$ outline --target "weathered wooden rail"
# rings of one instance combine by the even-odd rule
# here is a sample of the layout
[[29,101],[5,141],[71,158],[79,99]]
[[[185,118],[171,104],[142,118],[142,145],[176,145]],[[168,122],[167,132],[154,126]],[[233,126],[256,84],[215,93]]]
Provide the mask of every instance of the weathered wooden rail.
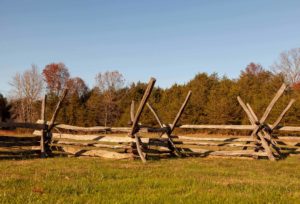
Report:
[[[231,130],[254,130],[256,126],[254,125],[182,125],[178,127],[184,129],[214,129]],[[272,125],[268,124],[267,123],[268,127],[273,128],[273,131],[274,130],[296,132],[300,132],[300,127],[294,126],[279,126],[275,128],[274,129]]]
[[[138,158],[138,153],[136,149],[135,138],[132,138],[125,135],[105,134],[84,135],[76,134],[78,135],[63,133],[53,133],[51,147],[54,152],[63,152],[70,155],[77,156],[92,156],[115,159],[121,159]],[[254,150],[256,146],[256,141],[248,136],[224,136],[220,135],[216,136],[185,135],[187,136],[180,135],[178,136],[172,136],[172,140],[182,157],[193,156],[205,157],[208,156],[220,156],[241,157],[268,158],[268,155],[264,152]],[[161,139],[156,135],[151,135],[154,137],[150,137],[147,133],[145,137],[141,136],[140,141],[143,153],[146,159],[172,157],[176,156],[170,149],[168,139],[164,135]],[[275,141],[277,142],[277,146],[281,149],[283,155],[293,154],[294,155],[300,154],[300,137],[278,137]],[[249,149],[247,150],[242,150],[246,145]]]

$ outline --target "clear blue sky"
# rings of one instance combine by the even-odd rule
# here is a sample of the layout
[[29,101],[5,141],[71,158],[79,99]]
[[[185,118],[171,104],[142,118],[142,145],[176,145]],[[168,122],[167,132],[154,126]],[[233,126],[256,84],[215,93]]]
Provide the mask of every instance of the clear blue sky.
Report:
[[20,1],[8,0],[0,0],[0,92],[7,94],[10,88],[8,83],[16,72],[21,72],[35,63],[41,70],[47,64],[53,62],[64,62],[70,70],[72,76],[80,76],[92,87],[96,73],[108,70],[118,70],[123,73],[128,82],[141,80],[146,82],[151,75],[158,79],[157,84],[162,87],[167,87],[175,83],[184,83],[191,79],[198,72],[218,73],[233,78],[237,77],[245,66],[252,61],[260,63],[267,69],[277,59],[280,52],[300,46],[300,0],[254,0],[250,1],[232,0],[221,1],[203,0],[180,0],[108,0],[104,1],[98,0],[72,0],[68,1],[58,0],[45,1],[37,0],[24,0]]

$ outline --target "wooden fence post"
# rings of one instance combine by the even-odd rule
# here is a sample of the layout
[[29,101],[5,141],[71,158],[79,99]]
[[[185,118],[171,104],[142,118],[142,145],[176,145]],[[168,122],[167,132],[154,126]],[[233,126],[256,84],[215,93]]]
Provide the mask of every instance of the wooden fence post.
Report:
[[135,138],[136,146],[138,153],[141,159],[144,163],[146,162],[146,158],[142,150],[142,144],[140,139],[136,133],[138,132],[139,126],[138,128],[138,123],[144,108],[150,96],[154,86],[156,79],[155,78],[151,78],[146,89],[146,90],[140,103],[137,111],[134,117],[131,130],[129,134],[130,137]]
[[182,105],[175,118],[172,124],[171,129],[171,133],[172,133],[176,126],[180,118],[183,113],[190,98],[192,93],[192,91],[189,91],[185,99],[185,100]]
[[[190,98],[192,92],[190,91],[189,91],[184,101],[171,126],[166,126],[168,127],[168,131],[166,133],[168,140],[169,145],[169,149],[174,152],[176,156],[181,157],[181,153],[180,152],[175,145],[171,136],[171,135],[175,128],[186,106]],[[150,110],[153,114],[161,128],[165,127],[164,125],[161,121],[159,117],[156,112],[148,102],[147,105]]]
[[154,116],[157,122],[162,129],[164,127],[162,122],[161,121],[161,120],[156,112],[153,108],[148,102],[147,105],[147,106]]
[[66,96],[68,92],[68,89],[64,89],[64,90],[61,97],[60,96],[59,102],[58,102],[55,110],[52,116],[48,129],[48,131],[52,131],[51,130],[54,126],[54,124],[60,109],[63,101]]
[[[249,104],[248,103],[248,108],[239,96],[238,99],[238,100],[240,104],[244,110],[247,114],[248,117],[252,125],[254,125],[255,123],[256,126],[254,130],[258,129],[257,130],[254,135],[252,131],[251,137],[257,141],[258,143],[258,141],[255,136],[256,134],[260,140],[261,143],[267,154],[269,159],[274,162],[275,158],[267,142],[261,133],[259,132],[260,124],[259,122],[255,120],[257,118],[253,110]],[[246,146],[242,149],[245,150],[247,149],[247,146]],[[249,142],[248,142],[245,144],[249,144]],[[255,115],[252,115],[253,114]]]
[[273,130],[277,128],[279,124],[285,115],[294,103],[296,101],[295,99],[291,99],[291,101],[289,103],[277,119],[273,124],[271,129]]
[[132,100],[130,112],[131,124],[133,123],[135,116],[135,102],[136,101]]
[[51,142],[52,138],[52,134],[51,132],[55,124],[55,121],[58,115],[60,108],[61,110],[62,103],[66,96],[68,92],[68,89],[65,89],[62,94],[58,102],[55,110],[53,114],[50,122],[47,128],[47,130],[45,134],[45,152],[46,150],[47,154],[51,154],[51,150],[49,145]]
[[[240,97],[237,98],[239,103],[242,107],[246,113],[252,125],[256,125],[251,134],[251,138],[255,138],[255,134],[259,140],[258,140],[261,144],[267,154],[269,159],[273,161],[275,160],[275,158],[271,149],[270,146],[274,147],[273,148],[279,156],[281,156],[281,152],[272,139],[272,137],[271,133],[273,129],[272,128],[276,128],[274,126],[277,126],[288,110],[294,102],[294,100],[291,101],[281,114],[274,124],[273,127],[271,128],[267,127],[264,123],[271,111],[275,104],[284,92],[287,86],[284,83],[277,92],[276,94],[268,106],[263,114],[263,115],[259,121],[257,117],[253,110],[249,104],[245,105],[245,104]],[[246,146],[242,149],[246,150],[248,146]]]
[[47,95],[45,95],[42,101],[41,114],[41,118],[42,122],[45,126],[45,127],[42,131],[40,143],[41,153],[41,157],[43,158],[47,157],[46,150],[47,149],[49,149],[49,147],[46,147],[45,141],[47,134],[48,126],[47,128],[46,115],[46,107]]

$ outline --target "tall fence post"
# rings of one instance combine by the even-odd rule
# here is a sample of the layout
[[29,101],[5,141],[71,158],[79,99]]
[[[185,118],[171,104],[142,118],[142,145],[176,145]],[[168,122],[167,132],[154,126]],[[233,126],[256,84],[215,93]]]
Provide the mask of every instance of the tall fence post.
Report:
[[146,89],[146,90],[140,103],[137,111],[134,117],[131,130],[129,134],[130,137],[135,138],[136,147],[139,155],[141,159],[144,163],[146,162],[146,158],[142,150],[142,143],[139,137],[136,133],[137,133],[139,128],[138,125],[139,120],[146,104],[150,96],[156,81],[156,79],[155,78],[151,78]]
[[46,147],[46,143],[45,142],[47,135],[48,130],[46,117],[46,107],[47,95],[45,95],[42,101],[41,114],[41,118],[42,122],[45,126],[42,131],[40,142],[41,156],[41,158],[43,158],[47,157],[46,149],[49,149],[49,147]]
[[52,140],[52,132],[51,132],[55,124],[56,119],[61,108],[63,100],[64,100],[68,92],[68,89],[64,89],[64,90],[57,104],[51,119],[50,123],[47,125],[46,119],[45,121],[47,129],[44,130],[42,134],[45,139],[44,138],[45,150],[47,156],[52,153],[51,149],[50,148],[50,144]]

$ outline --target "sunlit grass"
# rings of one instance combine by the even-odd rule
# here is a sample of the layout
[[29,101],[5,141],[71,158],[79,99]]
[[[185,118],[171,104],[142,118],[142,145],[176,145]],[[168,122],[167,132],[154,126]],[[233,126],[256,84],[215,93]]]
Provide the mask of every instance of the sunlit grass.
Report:
[[13,161],[0,161],[0,203],[145,203],[204,203],[225,203],[296,203],[300,201],[300,158],[290,158],[286,160],[277,162],[250,160],[226,159],[205,159],[199,158],[153,161],[143,164],[139,161],[113,161],[94,158],[55,158],[51,159],[44,159]]

